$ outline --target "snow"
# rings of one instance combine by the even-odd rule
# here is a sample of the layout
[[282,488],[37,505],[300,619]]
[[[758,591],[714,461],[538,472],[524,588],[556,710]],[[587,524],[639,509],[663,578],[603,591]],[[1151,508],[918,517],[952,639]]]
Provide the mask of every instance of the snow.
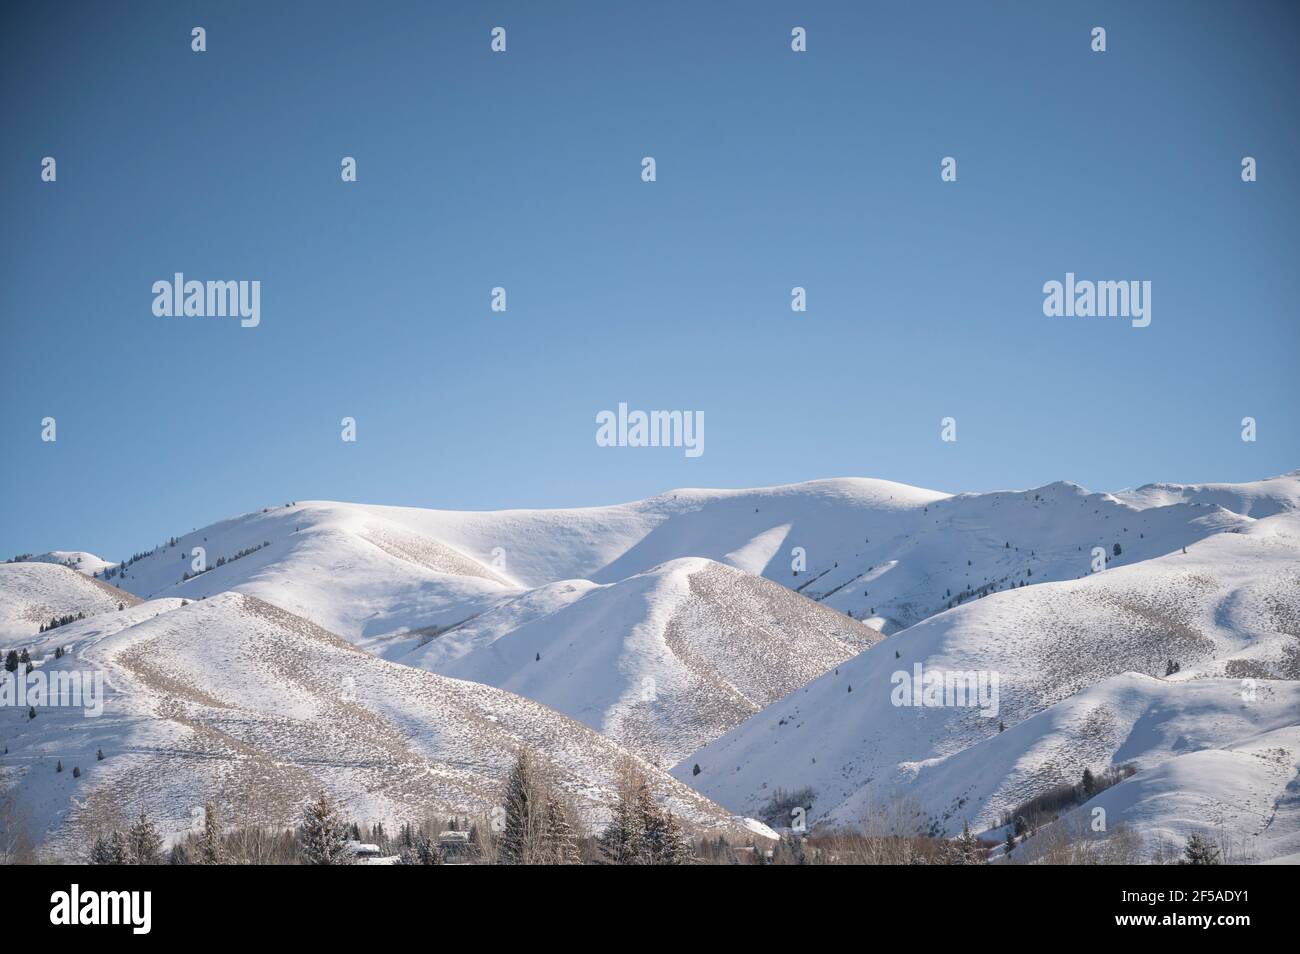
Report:
[[[777,787],[792,790],[811,785],[818,793],[810,819],[837,822],[856,821],[868,807],[906,790],[941,831],[958,831],[963,820],[992,828],[999,812],[1061,781],[1076,781],[1086,765],[1097,771],[1114,762],[1136,761],[1145,770],[1194,750],[1227,749],[1260,732],[1300,723],[1300,704],[1292,661],[1300,628],[1300,513],[1254,520],[1242,533],[1223,533],[1157,559],[1103,571],[1087,578],[1000,593],[924,620],[763,710],[733,731],[683,760],[673,772],[732,810],[758,814]],[[933,670],[998,672],[1001,710],[992,720],[969,708],[912,708],[893,705],[891,675],[919,663]],[[1149,735],[1171,718],[1160,706],[1190,706],[1195,714],[1170,741],[1158,744]],[[1261,701],[1243,709],[1239,697],[1243,678],[1255,679]],[[1291,776],[1261,797],[1277,797],[1295,775],[1297,751],[1282,743]],[[1167,658],[1179,659],[1183,670],[1169,680],[1161,678]]]
[[1260,518],[1300,510],[1300,470],[1291,473],[1258,481],[1236,484],[1211,483],[1207,484],[1186,484],[1160,483],[1148,484],[1131,491],[1121,491],[1114,494],[1117,498],[1136,507],[1145,508],[1191,502],[1216,505],[1249,517]]
[[[487,814],[496,804],[516,751],[523,746],[536,753],[591,826],[602,825],[612,804],[616,766],[628,753],[604,737],[532,701],[486,686],[448,678],[371,657],[302,618],[243,594],[223,593],[182,607],[177,600],[153,601],[67,627],[68,656],[44,663],[49,668],[104,672],[108,688],[102,717],[87,717],[80,708],[42,708],[34,721],[16,707],[0,707],[0,736],[10,751],[0,761],[0,790],[17,797],[27,825],[51,850],[78,858],[100,830],[125,824],[126,817],[145,810],[169,838],[188,831],[204,802],[216,801],[229,819],[275,826],[293,825],[302,804],[324,788],[342,803],[349,818],[395,826],[431,814]],[[683,820],[713,834],[747,835],[744,823],[648,764],[643,767],[656,794]],[[63,759],[65,772],[55,772],[55,759]]]
[[95,576],[113,564],[92,553],[84,551],[52,551],[29,558],[33,562],[48,562],[66,566],[77,571],[90,576]]
[[695,558],[672,561],[616,583],[601,585],[575,580],[543,586],[431,640],[380,641],[361,645],[388,658],[452,676],[501,687],[539,701],[582,722],[657,763],[667,767],[772,702],[880,640],[880,634],[854,620],[806,600],[773,583],[709,560]]
[[[118,812],[146,807],[178,834],[192,810],[214,793],[234,800],[248,817],[286,824],[303,798],[324,786],[360,820],[404,821],[436,804],[461,813],[489,806],[516,745],[536,747],[594,822],[608,809],[614,764],[628,751],[675,773],[652,776],[660,794],[694,822],[746,838],[776,788],[817,790],[811,822],[852,822],[895,790],[917,798],[934,830],[993,829],[1001,812],[1087,768],[1132,761],[1139,773],[1098,798],[1147,840],[1180,839],[1195,825],[1224,825],[1259,861],[1299,854],[1294,815],[1300,666],[1300,472],[1243,484],[1154,484],[1109,495],[1062,481],[1027,490],[954,495],[876,479],[848,478],[743,490],[684,489],[605,508],[463,512],[318,501],[273,506],[177,536],[105,582],[85,574],[105,561],[76,550],[0,567],[0,646],[28,648],[39,666],[99,668],[109,677],[107,710],[98,720],[77,712],[0,710],[0,789],[18,793],[52,846],[69,846]],[[989,719],[972,709],[893,706],[891,674],[916,666],[999,675],[999,713]],[[40,635],[49,617],[81,612],[90,618]],[[1242,679],[1257,682],[1257,701],[1241,705]],[[199,546],[209,569],[188,579]],[[1093,572],[1093,547],[1106,551],[1106,569]],[[1164,678],[1168,658],[1182,670]]]
[[[136,597],[56,563],[34,562],[0,563],[0,649],[28,647],[41,640],[40,627],[49,623],[52,618],[83,613],[88,616],[115,611],[120,603],[131,604],[139,602]],[[61,627],[52,631],[51,635],[60,633]]]

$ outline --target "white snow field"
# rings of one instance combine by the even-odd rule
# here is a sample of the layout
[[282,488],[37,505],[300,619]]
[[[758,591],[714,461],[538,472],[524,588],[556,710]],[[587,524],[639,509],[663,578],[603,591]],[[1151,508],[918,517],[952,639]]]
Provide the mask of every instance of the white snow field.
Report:
[[[235,819],[277,826],[292,826],[304,801],[323,790],[333,793],[351,818],[395,824],[436,814],[488,813],[499,803],[505,777],[519,748],[535,752],[592,827],[604,824],[613,798],[615,769],[626,753],[611,741],[542,705],[507,692],[380,660],[295,615],[244,594],[224,593],[182,607],[176,599],[151,601],[59,628],[67,655],[39,660],[41,672],[103,672],[107,683],[102,715],[89,718],[81,708],[42,707],[34,720],[24,707],[0,707],[0,738],[9,751],[0,760],[0,790],[20,809],[23,823],[47,849],[70,859],[83,856],[97,831],[126,825],[137,812],[146,810],[168,837],[188,830],[209,798]],[[737,819],[660,770],[644,766],[653,790],[678,817],[705,831],[744,841],[765,830],[752,821]]]
[[1148,484],[1131,491],[1121,491],[1114,494],[1117,498],[1140,508],[1170,505],[1183,502],[1192,502],[1216,505],[1240,514],[1256,518],[1300,510],[1300,471],[1262,480],[1237,484],[1214,483],[1202,484],[1180,484],[1162,483]]
[[41,626],[49,624],[52,618],[81,613],[90,616],[116,610],[120,603],[131,604],[139,602],[137,597],[63,566],[48,562],[20,562],[16,563],[0,563],[0,648],[29,647],[38,636]]
[[537,700],[587,724],[657,764],[668,767],[778,699],[882,639],[877,631],[774,583],[707,559],[677,559],[615,583],[602,585],[579,580],[542,585],[439,636],[402,637],[362,644],[383,657],[457,677],[501,687]]
[[[851,822],[900,789],[921,804],[932,831],[995,830],[1001,813],[1056,784],[1123,761],[1139,771],[1099,798],[1151,840],[1221,823],[1260,861],[1295,855],[1296,726],[1300,724],[1300,472],[1245,484],[1157,484],[1106,495],[1064,481],[1025,491],[951,495],[882,480],[845,478],[750,490],[681,490],[618,506],[546,511],[456,512],[329,502],[282,504],[195,530],[99,576],[151,602],[117,612],[120,592],[53,563],[0,564],[0,648],[27,647],[42,665],[75,665],[82,653],[104,667],[119,702],[98,720],[0,710],[0,742],[25,755],[0,758],[0,787],[38,778],[23,766],[68,750],[91,780],[108,772],[130,797],[177,820],[210,793],[268,791],[266,817],[282,822],[315,785],[330,787],[358,817],[404,817],[417,803],[464,811],[486,804],[516,744],[537,746],[594,819],[608,803],[612,765],[628,750],[696,787],[725,811],[656,775],[656,784],[699,822],[725,828],[761,811],[777,789],[814,788],[813,822]],[[893,673],[927,669],[998,674],[998,712],[892,705]],[[56,772],[32,793],[54,840],[107,812],[109,785],[91,799]],[[1232,779],[1187,780],[1209,764],[1250,766]],[[38,636],[40,622],[76,611],[92,617]],[[85,758],[106,736],[120,756],[87,767]],[[362,702],[340,703],[336,686],[348,670]],[[75,636],[85,645],[57,662],[49,654]],[[1258,684],[1252,703],[1241,705],[1243,679]],[[1212,808],[1219,798],[1243,809],[1235,815]]]
[[[1252,518],[1199,500],[1143,508],[1063,482],[1027,491],[948,495],[881,480],[846,478],[754,490],[679,490],[630,504],[573,510],[457,512],[322,502],[267,508],[183,535],[128,567],[125,577],[109,580],[141,596],[198,596],[230,589],[259,595],[350,639],[456,623],[528,588],[575,579],[612,584],[678,558],[702,557],[774,580],[889,633],[943,609],[963,592],[1079,577],[1090,573],[1091,547],[1122,545],[1110,565],[1121,566],[1169,552],[1216,532],[1248,525]],[[1257,500],[1292,502],[1297,477],[1260,481]],[[205,549],[209,571],[185,582],[196,545]],[[794,574],[795,547],[803,548],[806,570]]]
[[[1045,584],[992,595],[926,620],[896,635],[768,708],[681,763],[674,772],[731,809],[759,814],[776,789],[816,791],[811,819],[852,823],[901,792],[915,799],[937,831],[996,828],[1001,813],[1060,782],[1077,782],[1085,766],[1098,773],[1112,764],[1134,763],[1140,772],[1104,795],[1145,835],[1225,822],[1261,860],[1288,844],[1287,825],[1266,830],[1244,820],[1269,817],[1272,805],[1295,799],[1300,705],[1300,513],[1283,512],[1143,563],[1107,569],[1081,580]],[[1187,771],[1165,763],[1203,752],[1188,764],[1225,764],[1251,764],[1243,754],[1264,740],[1274,762],[1264,775],[1230,781],[1207,778],[1199,795],[1187,788],[1186,803],[1208,806],[1218,785],[1238,786],[1237,803],[1257,814],[1233,816],[1207,811],[1177,820],[1174,791],[1126,803],[1137,787],[1186,778]],[[997,715],[986,716],[976,707],[894,705],[895,672],[912,673],[916,663],[932,671],[996,673],[1000,682]],[[1168,660],[1178,661],[1181,671],[1165,679]],[[1253,701],[1242,701],[1248,687],[1256,688]]]
[[[1062,482],[1027,492],[951,496],[887,481],[853,478],[743,491],[680,490],[626,505],[572,510],[469,513],[318,502],[268,508],[185,534],[127,567],[111,581],[142,596],[201,596],[229,589],[250,594],[302,616],[382,656],[522,692],[584,722],[661,764],[670,765],[771,701],[847,658],[846,621],[797,601],[778,615],[763,610],[758,575],[882,632],[891,632],[985,592],[1088,574],[1094,545],[1104,547],[1113,567],[1169,552],[1222,530],[1247,526],[1252,518],[1197,501],[1143,509]],[[728,591],[755,591],[744,612],[719,609],[731,597],[718,587],[702,595],[706,577],[723,578],[724,570],[684,572],[691,558],[735,568]],[[730,638],[726,619],[757,619],[777,654],[746,649],[756,633]],[[209,570],[191,579],[195,547],[202,547]]]
[[113,564],[92,553],[84,551],[52,551],[29,558],[34,562],[54,563],[65,566],[87,575],[93,576],[101,573]]

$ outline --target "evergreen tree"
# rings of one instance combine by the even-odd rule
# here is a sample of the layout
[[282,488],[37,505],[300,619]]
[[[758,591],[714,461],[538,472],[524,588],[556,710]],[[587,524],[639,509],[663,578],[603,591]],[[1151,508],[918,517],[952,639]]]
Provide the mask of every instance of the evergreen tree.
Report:
[[131,864],[130,853],[127,838],[120,831],[114,830],[108,844],[109,850],[110,864],[121,865]]
[[579,863],[579,853],[567,805],[552,791],[547,797],[544,844],[547,863],[567,865]]
[[399,852],[397,864],[404,865],[440,865],[444,863],[444,856],[438,844],[422,834],[413,835],[413,846],[405,847]]
[[686,864],[694,860],[693,848],[674,816],[658,805],[644,776],[633,760],[627,758],[619,769],[618,799],[611,822],[598,840],[601,851],[607,862],[615,864]]
[[968,822],[964,821],[962,834],[951,845],[948,852],[950,864],[963,865],[973,865],[985,863],[986,859],[984,852],[978,841],[970,830]]
[[602,833],[598,841],[603,857],[611,864],[638,864],[642,856],[644,836],[643,820],[638,809],[638,790],[645,782],[632,760],[627,758],[621,766],[619,773],[618,797],[610,822]]
[[1089,768],[1085,768],[1083,772],[1081,783],[1081,788],[1085,798],[1090,798],[1096,793],[1096,781],[1094,776]]
[[14,672],[18,669],[19,659],[17,651],[11,649],[5,657],[5,669],[9,672]]
[[1199,834],[1193,834],[1188,840],[1184,849],[1184,858],[1178,863],[1186,865],[1220,865],[1220,851],[1210,840]]
[[204,807],[204,829],[196,847],[195,858],[196,863],[202,865],[221,865],[225,858],[221,841],[220,822],[216,807],[211,803],[207,803]]
[[128,859],[130,864],[141,865],[152,865],[162,863],[162,840],[153,824],[142,810],[138,819],[129,832],[127,840]]
[[317,799],[308,803],[304,808],[299,837],[307,863],[315,865],[339,865],[350,864],[354,857],[346,847],[347,827],[331,800],[323,791]]
[[1014,850],[1017,843],[1014,831],[1008,831],[1005,844],[1005,855],[1009,856]]
[[121,863],[115,860],[115,856],[110,842],[102,836],[98,836],[95,841],[91,851],[90,862],[93,865],[109,865]]
[[656,865],[670,865],[686,863],[688,849],[679,826],[673,816],[656,803],[648,785],[642,777],[637,793],[636,806],[643,835],[640,863]]
[[378,846],[382,854],[389,854],[390,848],[390,840],[388,835],[383,826],[382,821],[377,821],[372,828],[370,836],[372,842]]
[[505,820],[499,844],[500,862],[507,864],[535,864],[545,862],[544,839],[546,823],[546,802],[539,770],[526,750],[520,750],[506,783],[504,802]]
[[172,847],[168,859],[168,865],[188,865],[192,863],[189,851],[183,841],[177,841]]

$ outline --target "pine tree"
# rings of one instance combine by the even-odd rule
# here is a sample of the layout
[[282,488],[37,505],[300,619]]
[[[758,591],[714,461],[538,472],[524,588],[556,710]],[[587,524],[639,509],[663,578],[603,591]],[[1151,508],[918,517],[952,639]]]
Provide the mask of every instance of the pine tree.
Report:
[[112,865],[120,862],[116,861],[113,849],[109,841],[102,836],[98,836],[95,841],[90,856],[90,863],[93,865]]
[[195,863],[202,865],[219,865],[223,863],[224,857],[223,847],[221,842],[220,823],[216,807],[211,803],[207,803],[204,807],[204,830],[198,841],[195,856]]
[[569,819],[569,809],[554,792],[550,792],[546,800],[546,832],[543,840],[547,864],[558,865],[576,865],[578,861],[578,846],[573,835],[573,824]]
[[1085,798],[1090,798],[1096,793],[1096,781],[1094,776],[1089,768],[1085,768],[1082,775],[1081,786]]
[[672,864],[680,848],[679,843],[680,838],[670,815],[660,810],[647,783],[642,778],[636,792],[635,806],[643,836],[643,842],[640,863],[657,865]]
[[11,649],[5,657],[5,669],[9,672],[16,672],[19,662],[19,657],[17,651]]
[[346,847],[347,825],[340,816],[330,798],[323,792],[317,799],[308,803],[304,808],[299,836],[303,852],[308,864],[319,865],[343,865],[352,863],[353,857]]
[[964,821],[962,834],[958,837],[949,850],[950,864],[965,865],[983,864],[986,860],[983,850],[970,830],[968,822]]
[[546,822],[546,804],[540,772],[526,750],[520,750],[507,780],[504,801],[505,821],[499,844],[500,862],[507,864],[536,864],[545,862],[543,844]]
[[372,842],[378,846],[382,854],[386,855],[390,853],[390,840],[388,835],[383,826],[382,821],[377,821],[372,828],[370,837]]
[[162,863],[162,840],[153,824],[142,810],[138,819],[128,834],[127,845],[129,863],[137,865],[152,865]]
[[629,758],[624,760],[619,769],[618,796],[610,821],[598,840],[600,851],[609,864],[639,864],[643,854],[644,831],[642,815],[638,809],[638,789],[644,785],[644,779],[633,761]]
[[1217,865],[1221,864],[1219,849],[1210,840],[1199,834],[1193,834],[1188,840],[1184,849],[1184,858],[1178,863],[1186,865]]
[[110,859],[109,864],[122,865],[130,864],[130,853],[127,838],[120,831],[114,830],[110,838],[108,845]]
[[397,865],[440,865],[444,863],[444,856],[438,844],[422,834],[418,834],[413,837],[413,845],[402,849],[398,856]]
[[1008,856],[1014,851],[1017,843],[1015,833],[1012,831],[1008,831],[1005,844],[1005,855]]
[[600,839],[601,850],[608,861],[617,864],[645,864],[660,865],[689,863],[694,860],[693,850],[674,816],[658,805],[644,776],[634,762],[626,760],[620,768],[619,795],[613,818]]

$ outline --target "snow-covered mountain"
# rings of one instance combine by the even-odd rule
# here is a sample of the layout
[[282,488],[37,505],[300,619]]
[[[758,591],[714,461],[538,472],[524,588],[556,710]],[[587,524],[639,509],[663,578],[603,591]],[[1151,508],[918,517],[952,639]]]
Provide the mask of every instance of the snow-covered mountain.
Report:
[[83,614],[90,616],[117,609],[119,604],[133,604],[140,601],[134,595],[52,562],[0,563],[0,647],[29,646],[42,627],[50,623],[53,618]]
[[518,692],[574,717],[663,766],[671,765],[781,697],[881,640],[879,632],[772,582],[710,560],[685,557],[605,586],[580,579],[543,585],[443,633],[374,640],[361,644],[386,658]]
[[[150,776],[167,776],[151,806],[169,813],[230,781],[238,791],[265,785],[278,820],[314,785],[330,787],[360,817],[402,817],[419,804],[474,811],[487,803],[514,746],[536,747],[594,819],[608,802],[609,771],[625,750],[672,770],[680,782],[654,775],[661,794],[700,824],[746,832],[732,817],[760,813],[777,789],[814,788],[813,822],[852,822],[899,790],[918,802],[931,830],[995,829],[1002,813],[1051,786],[1123,761],[1138,774],[1103,794],[1115,814],[1151,837],[1175,837],[1222,820],[1262,859],[1292,855],[1300,637],[1300,472],[1246,484],[1156,485],[1106,495],[1064,481],[1025,491],[951,495],[873,479],[839,479],[752,490],[679,490],[630,504],[586,509],[465,513],[319,501],[270,507],[181,535],[93,579],[49,562],[0,565],[0,647],[24,646],[50,667],[84,656],[110,673],[119,718],[51,733],[62,714],[8,726],[24,739],[0,765],[0,789],[38,776],[16,768],[66,750],[79,760],[103,742],[142,754],[117,761],[112,785],[142,799]],[[924,670],[998,675],[997,710],[894,705],[895,675]],[[1186,781],[1209,764],[1250,767],[1239,778]],[[78,795],[65,828],[83,827],[101,805]],[[40,623],[81,612],[91,617],[40,636]],[[360,690],[345,706],[337,687],[349,678]],[[1273,819],[1263,829],[1245,823],[1250,812]],[[72,788],[41,803],[66,807]],[[75,657],[48,658],[71,639]],[[1243,707],[1243,679],[1258,687]],[[117,585],[149,601],[138,606]]]
[[[1150,770],[1174,754],[1248,746],[1255,737],[1300,723],[1300,514],[1281,513],[1140,564],[1107,569],[1081,580],[1045,584],[999,593],[935,616],[891,638],[778,702],[680,764],[674,772],[731,809],[758,812],[775,790],[815,789],[811,818],[850,823],[897,792],[907,792],[942,830],[959,830],[963,820],[986,829],[1004,812],[1038,791],[1124,761]],[[999,699],[994,707],[897,705],[898,672],[914,675],[917,664],[930,672],[997,674]],[[1282,731],[1269,743],[1291,774],[1253,800],[1281,799],[1297,775],[1296,734]],[[1182,733],[1159,735],[1154,727],[1175,723],[1170,710],[1186,709]],[[1242,702],[1243,684],[1257,687],[1251,702]],[[1170,660],[1180,665],[1178,673],[1164,677]]]
[[[1062,482],[1030,490],[952,496],[880,480],[850,478],[741,491],[679,490],[630,504],[588,509],[484,512],[456,512],[325,502],[295,503],[237,517],[176,538],[133,563],[110,581],[141,596],[197,597],[230,589],[249,593],[292,610],[350,639],[454,625],[537,586],[576,579],[612,584],[682,557],[705,558],[766,577],[890,634],[962,600],[1026,583],[1073,579],[1089,574],[1092,548],[1105,547],[1115,567],[1171,552],[1217,532],[1247,526],[1253,518],[1213,503],[1191,500],[1150,507],[1150,495],[1131,502]],[[1261,482],[1251,501],[1293,499],[1296,477]],[[208,570],[191,580],[195,547],[202,548]]]
[[1210,504],[1247,516],[1257,518],[1300,510],[1300,470],[1288,474],[1257,481],[1234,484],[1219,483],[1193,484],[1160,483],[1148,484],[1131,491],[1121,491],[1114,494],[1118,499],[1140,508],[1170,505],[1187,502]]
[[[253,597],[227,592],[183,607],[176,599],[153,600],[59,628],[63,658],[34,657],[41,673],[103,671],[107,680],[102,716],[88,718],[80,708],[42,708],[33,720],[25,708],[0,707],[0,735],[9,751],[0,761],[0,788],[15,796],[32,830],[48,833],[48,846],[77,857],[99,829],[122,826],[135,812],[147,811],[170,836],[187,830],[206,799],[247,823],[291,826],[304,800],[325,789],[345,805],[350,817],[397,823],[439,814],[488,813],[500,803],[503,782],[517,751],[526,748],[536,754],[592,826],[605,822],[623,749],[593,731],[535,702],[483,685],[448,678],[374,658],[313,624]],[[647,765],[652,789],[677,816],[711,833],[744,839],[763,828],[735,819],[682,783]]]
[[65,566],[87,575],[96,576],[114,564],[94,554],[86,551],[51,551],[27,558],[33,562],[54,563]]

